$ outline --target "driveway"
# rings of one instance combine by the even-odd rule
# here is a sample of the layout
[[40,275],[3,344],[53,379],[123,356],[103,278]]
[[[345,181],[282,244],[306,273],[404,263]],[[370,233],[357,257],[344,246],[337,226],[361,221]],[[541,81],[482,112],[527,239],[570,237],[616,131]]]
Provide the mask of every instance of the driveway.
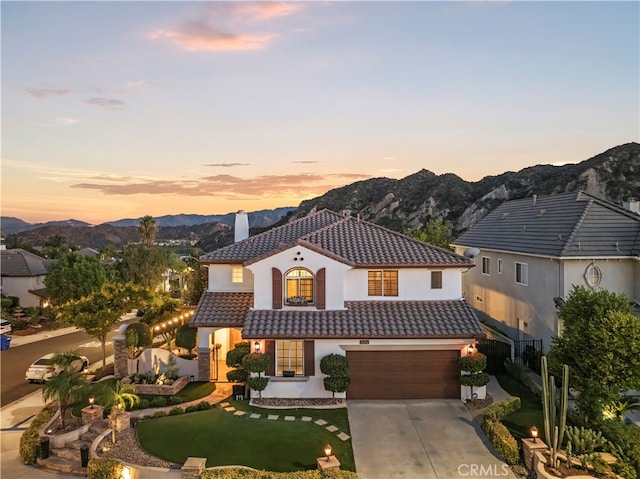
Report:
[[515,478],[508,466],[493,453],[487,440],[472,416],[459,400],[398,400],[394,401],[366,400],[350,400],[347,406],[357,473],[361,479],[408,479]]

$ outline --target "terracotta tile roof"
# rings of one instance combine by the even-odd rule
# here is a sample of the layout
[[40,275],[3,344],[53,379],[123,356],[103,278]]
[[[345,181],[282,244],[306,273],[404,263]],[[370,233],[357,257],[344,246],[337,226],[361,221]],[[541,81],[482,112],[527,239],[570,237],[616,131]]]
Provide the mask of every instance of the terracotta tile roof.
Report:
[[309,308],[301,308],[282,310],[248,310],[243,330],[243,339],[257,339],[286,338],[290,339],[305,338],[387,338],[391,339],[440,338],[457,338],[484,337],[484,333],[478,318],[465,300],[453,300],[451,301],[353,301],[345,303],[346,310],[319,311]]
[[372,266],[470,266],[474,263],[467,258],[416,240],[404,235],[371,223],[351,217],[345,217],[328,210],[323,210],[204,255],[199,259],[204,263],[250,263],[298,243],[307,245],[317,251],[357,267]]
[[253,306],[253,292],[211,292],[207,291],[202,296],[198,304],[194,315],[191,320],[190,325],[197,327],[242,327],[245,319],[246,314],[249,308]]

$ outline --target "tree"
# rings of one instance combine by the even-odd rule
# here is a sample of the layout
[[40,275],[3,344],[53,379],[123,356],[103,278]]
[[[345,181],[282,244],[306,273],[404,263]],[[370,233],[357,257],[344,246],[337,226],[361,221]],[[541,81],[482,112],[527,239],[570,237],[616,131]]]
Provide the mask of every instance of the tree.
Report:
[[43,248],[43,252],[47,258],[52,259],[60,258],[62,256],[70,252],[70,248],[66,241],[66,237],[59,235],[55,235],[46,241]]
[[185,282],[186,290],[183,294],[183,297],[186,303],[190,305],[196,305],[199,301],[202,295],[207,288],[208,282],[208,269],[198,263],[193,269],[190,269],[186,275],[186,280]]
[[428,220],[425,226],[411,231],[407,234],[415,239],[452,251],[450,244],[453,242],[453,226],[450,221],[446,221],[441,217]]
[[248,384],[251,389],[258,391],[260,400],[262,398],[261,394],[268,384],[269,378],[261,375],[265,372],[269,365],[270,357],[261,353],[250,353],[242,356],[242,363],[243,369],[249,373],[257,373],[259,376],[252,376],[248,377]]
[[487,359],[485,355],[479,352],[476,352],[468,356],[461,357],[459,360],[459,366],[461,373],[460,381],[461,385],[470,387],[471,395],[471,399],[475,400],[473,387],[479,387],[486,386],[490,380],[490,376],[486,373],[484,371],[487,365]]
[[129,324],[125,332],[125,343],[129,350],[129,359],[135,359],[139,354],[140,349],[151,345],[153,340],[153,335],[151,329],[148,324],[140,322],[138,323],[133,323]]
[[140,401],[140,397],[136,394],[136,390],[133,384],[118,380],[115,385],[115,388],[106,387],[100,390],[100,401],[106,408],[110,407],[111,411],[109,416],[112,433],[112,441],[115,445],[117,441],[116,434],[118,417],[121,411],[126,410],[128,405],[131,408]]
[[103,359],[103,366],[106,366],[106,336],[123,315],[138,304],[144,297],[144,292],[134,285],[118,283],[104,283],[100,289],[78,300],[68,302],[59,308],[57,318],[61,321],[68,322],[83,330],[88,334],[99,339],[102,345]]
[[161,334],[168,345],[172,341],[176,333],[179,323],[177,316],[181,314],[182,308],[182,304],[180,300],[172,298],[167,293],[158,293],[146,304],[146,311],[141,321],[149,325],[155,335]]
[[188,325],[182,325],[177,331],[175,341],[175,345],[188,350],[188,354],[190,355],[194,354],[192,352],[196,345],[197,341],[197,329]]
[[161,284],[166,270],[165,257],[161,248],[142,244],[130,244],[122,251],[122,260],[120,264],[122,278],[126,282],[130,282],[150,290],[151,291],[156,290]]
[[332,397],[335,398],[335,392],[343,392],[347,390],[350,384],[350,378],[348,374],[348,369],[349,365],[348,360],[345,356],[338,354],[330,354],[323,357],[320,362],[320,368],[322,373],[328,376],[323,381],[325,389],[332,392]]
[[226,358],[226,365],[231,368],[235,368],[230,371],[228,371],[226,375],[229,382],[246,382],[249,373],[243,368],[242,361],[243,357],[250,353],[250,342],[245,341],[235,344],[234,349],[228,351]]
[[550,369],[559,373],[561,364],[567,364],[573,372],[569,385],[580,393],[577,402],[581,413],[590,424],[597,425],[601,421],[603,408],[620,400],[621,395],[632,389],[640,389],[640,322],[637,317],[631,314],[629,300],[625,295],[613,293],[605,290],[588,290],[581,286],[574,286],[565,303],[559,311],[558,316],[563,321],[562,336],[552,339],[552,345],[548,354]]
[[62,369],[60,373],[51,377],[52,378],[43,385],[43,399],[46,401],[52,400],[58,402],[60,428],[63,429],[65,424],[65,417],[68,409],[74,401],[80,398],[84,389],[86,388],[88,384],[84,376],[79,372],[73,368],[74,362],[83,360],[76,353],[68,352],[55,354],[49,361],[49,364],[56,366]]
[[152,216],[148,215],[142,217],[138,227],[141,243],[149,247],[153,245],[158,231],[158,227],[155,221]]
[[78,299],[100,289],[107,278],[105,269],[97,258],[89,256],[84,256],[71,252],[63,255],[58,259],[52,262],[45,277],[45,285],[53,305],[61,305],[68,301]]

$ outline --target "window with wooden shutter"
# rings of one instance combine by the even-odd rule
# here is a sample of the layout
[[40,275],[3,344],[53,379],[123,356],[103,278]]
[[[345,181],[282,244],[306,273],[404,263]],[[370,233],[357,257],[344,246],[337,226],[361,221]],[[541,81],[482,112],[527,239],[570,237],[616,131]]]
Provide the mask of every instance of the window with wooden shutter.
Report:
[[275,352],[275,341],[271,340],[266,340],[265,343],[265,355],[269,357],[269,363],[264,375],[271,376],[275,376],[275,367],[276,363]]
[[317,309],[326,309],[326,268],[321,268],[316,274],[316,301],[315,305]]
[[283,305],[282,280],[282,274],[280,270],[276,268],[272,268],[272,305],[273,309],[282,309]]
[[305,340],[304,343],[304,376],[315,376],[315,361],[314,340]]

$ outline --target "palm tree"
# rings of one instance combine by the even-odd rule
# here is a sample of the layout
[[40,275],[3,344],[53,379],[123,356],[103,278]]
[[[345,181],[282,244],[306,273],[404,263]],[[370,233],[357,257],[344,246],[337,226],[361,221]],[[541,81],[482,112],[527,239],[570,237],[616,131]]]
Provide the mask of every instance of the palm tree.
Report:
[[116,429],[117,419],[120,412],[127,409],[127,405],[131,408],[140,401],[140,397],[136,394],[136,390],[134,385],[130,383],[119,380],[116,383],[115,388],[105,388],[100,392],[101,402],[107,407],[111,406],[110,418],[112,433],[112,441],[115,445],[117,441],[116,434]]
[[158,231],[158,227],[155,221],[151,215],[147,215],[142,217],[138,227],[141,242],[147,246],[152,246],[155,240]]
[[82,359],[77,354],[70,352],[56,354],[53,358],[50,359],[49,364],[63,368],[59,374],[53,376],[49,381],[44,384],[42,392],[45,402],[50,400],[58,402],[60,428],[64,428],[64,422],[66,413],[69,407],[78,399],[82,396],[83,391],[88,385],[85,376],[72,368],[73,363]]

